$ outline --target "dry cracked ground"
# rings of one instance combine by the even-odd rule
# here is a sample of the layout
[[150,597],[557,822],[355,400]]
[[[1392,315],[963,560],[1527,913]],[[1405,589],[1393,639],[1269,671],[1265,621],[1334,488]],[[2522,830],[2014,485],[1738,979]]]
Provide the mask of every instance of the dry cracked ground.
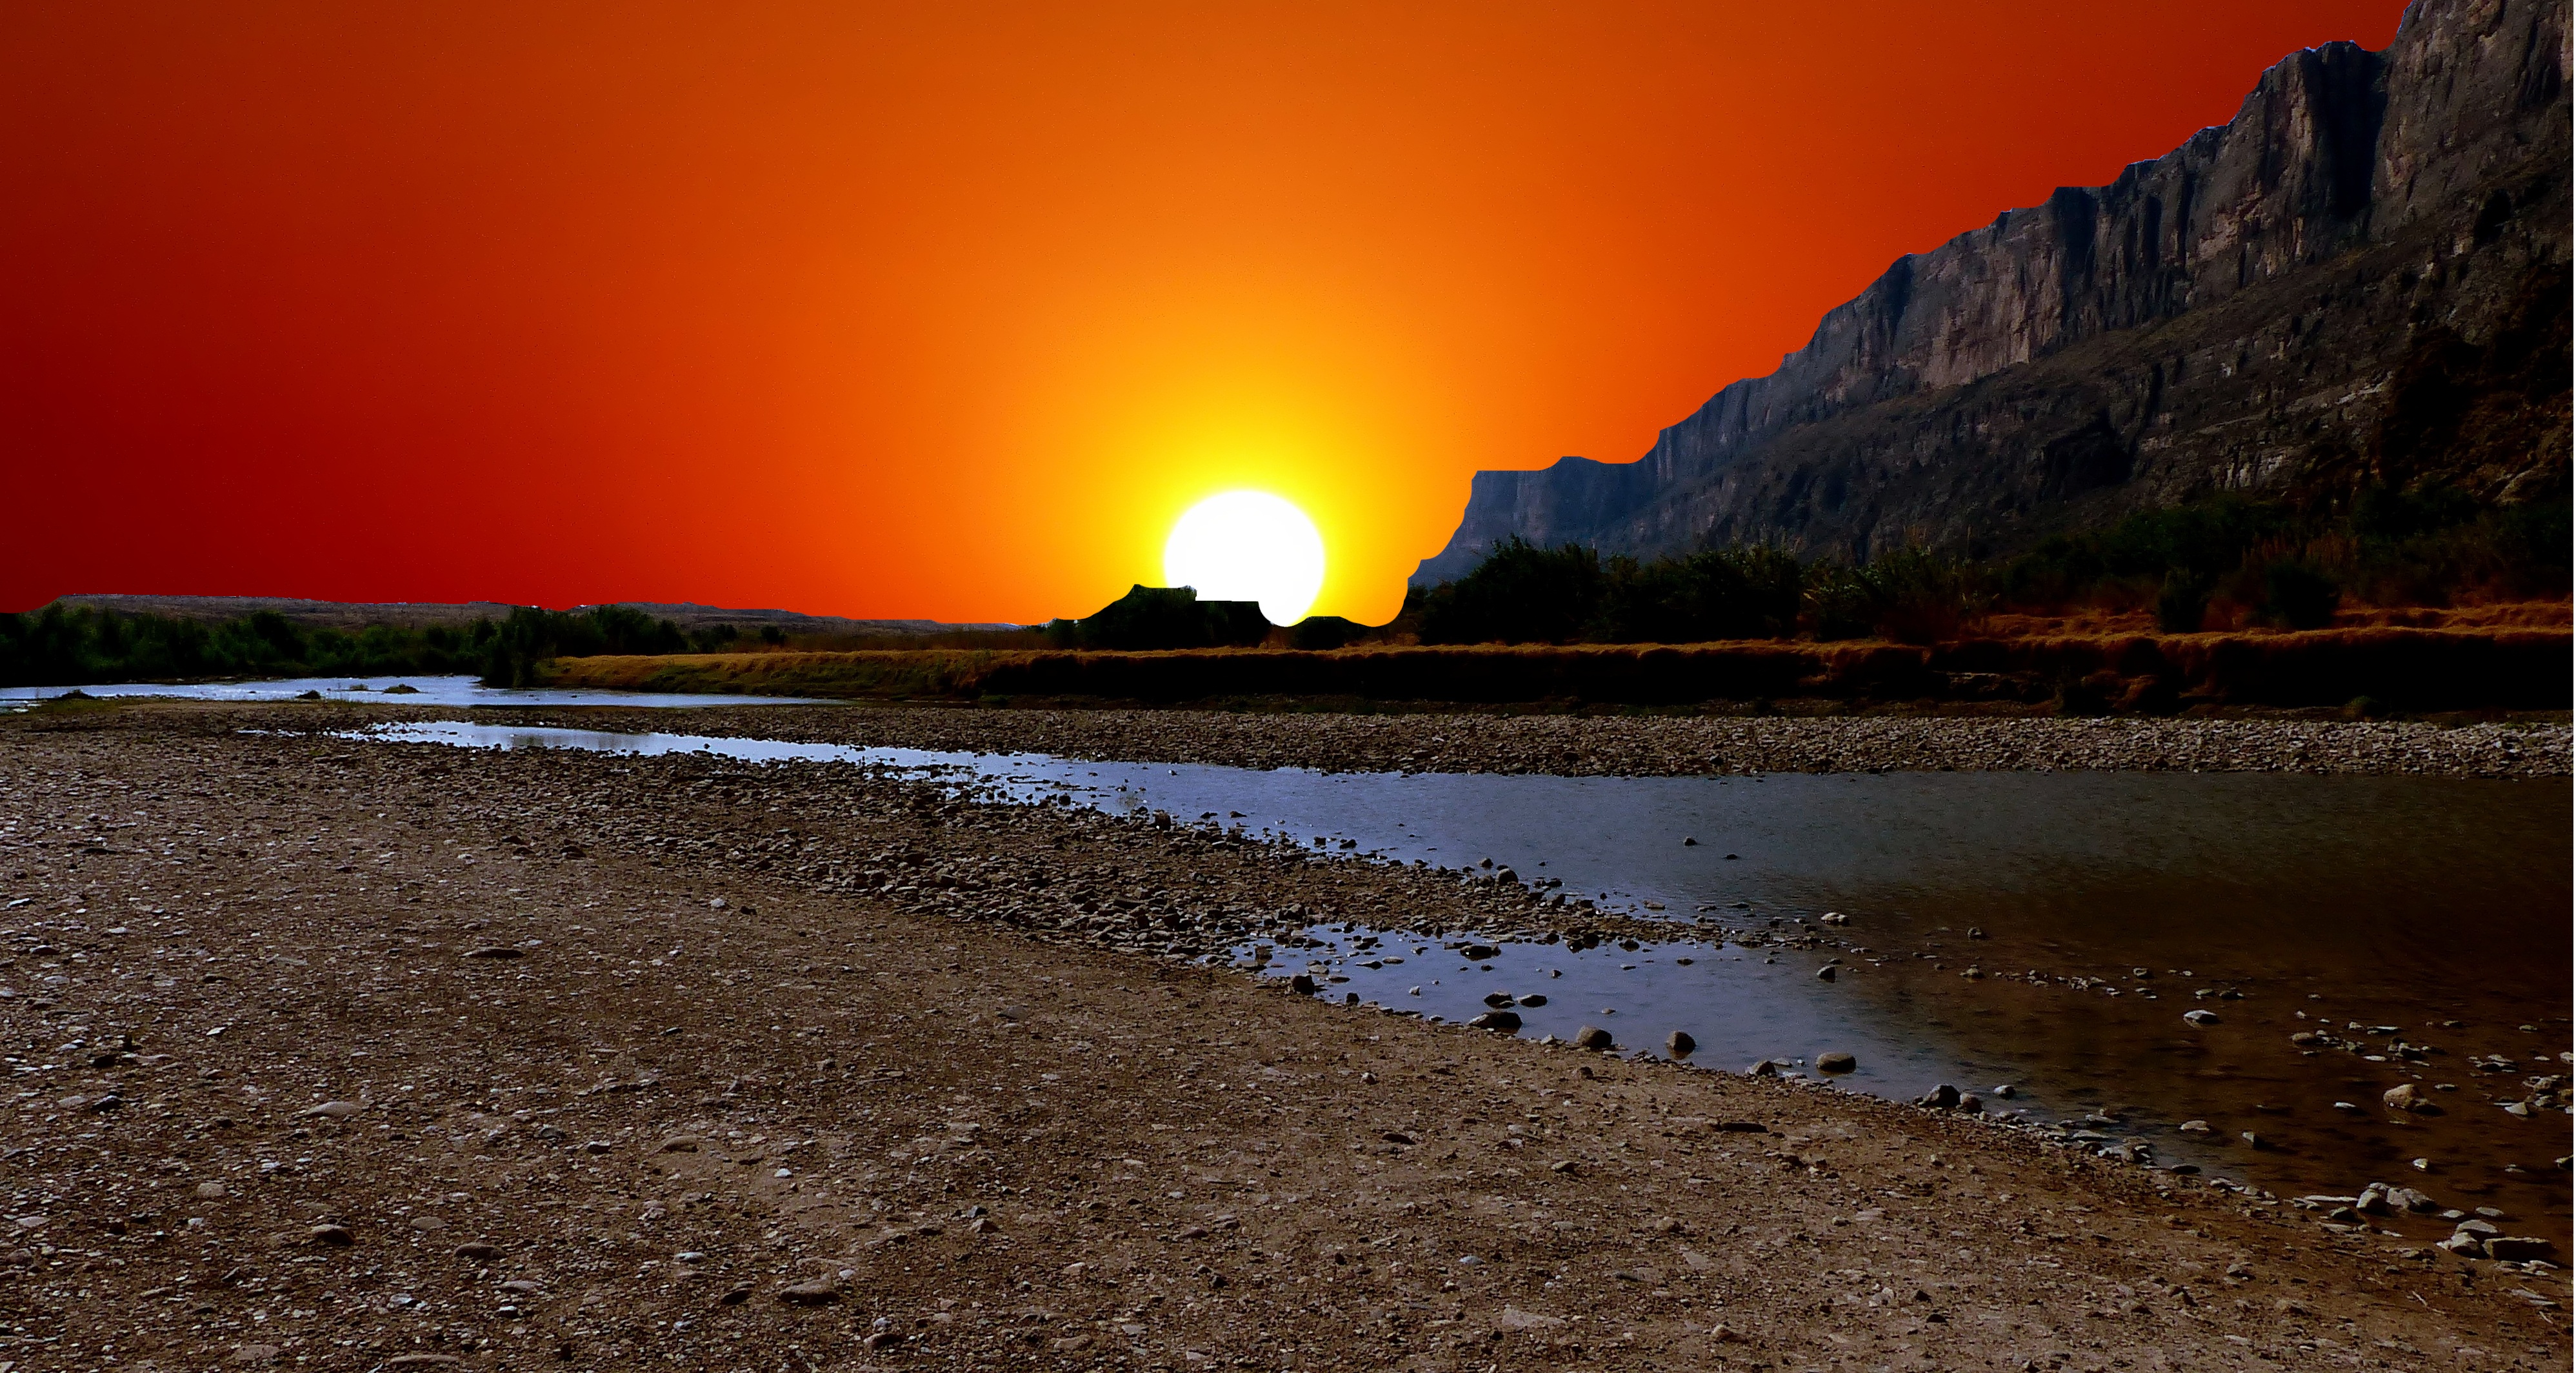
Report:
[[72,704],[0,721],[0,1015],[11,1089],[0,1105],[0,1368],[1328,1369],[2567,1367],[2562,1275],[2336,1235],[2250,1200],[1957,1120],[1815,1087],[1583,1053],[1329,1004],[1181,959],[1199,913],[1244,929],[1359,913],[1463,931],[1493,917],[1456,884],[1046,807],[968,806],[860,769],[348,744],[313,731],[358,713]]

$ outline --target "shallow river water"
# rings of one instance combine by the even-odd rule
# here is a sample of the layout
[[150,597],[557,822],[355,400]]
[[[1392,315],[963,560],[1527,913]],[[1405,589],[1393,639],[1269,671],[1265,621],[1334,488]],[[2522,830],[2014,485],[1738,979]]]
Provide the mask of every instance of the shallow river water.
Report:
[[[1364,774],[1125,763],[436,722],[379,727],[355,737],[485,747],[552,747],[916,768],[988,799],[1030,801],[1061,795],[1107,810],[1164,809],[1181,821],[1237,824],[1358,858],[1472,869],[1487,859],[1600,906],[1674,924],[1672,938],[1634,949],[1510,943],[1481,961],[1405,931],[1317,926],[1321,948],[1275,950],[1265,974],[1313,973],[1332,996],[1461,1021],[1492,992],[1546,998],[1518,1010],[1531,1037],[1602,1026],[1633,1050],[1658,1053],[1674,1029],[1698,1042],[1690,1061],[1731,1072],[1768,1057],[1799,1071],[1828,1048],[1859,1058],[1839,1086],[1907,1099],[1947,1082],[2008,1110],[2150,1148],[2154,1165],[2192,1167],[2287,1194],[2351,1194],[2372,1180],[2420,1188],[2451,1208],[2497,1207],[2523,1228],[2566,1241],[2571,929],[2570,790],[2566,783],[2270,774],[1976,772],[1657,778]],[[2411,1081],[2440,1113],[2392,1113],[2380,1094]],[[2379,1223],[2429,1240],[2449,1225],[2406,1219]]]

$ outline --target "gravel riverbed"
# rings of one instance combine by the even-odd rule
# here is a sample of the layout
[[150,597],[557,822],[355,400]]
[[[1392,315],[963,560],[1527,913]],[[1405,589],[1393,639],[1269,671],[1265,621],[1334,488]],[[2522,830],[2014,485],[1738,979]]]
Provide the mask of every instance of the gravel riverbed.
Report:
[[2509,777],[2569,777],[2571,733],[2564,719],[2461,723],[2314,719],[1997,716],[1704,716],[1396,713],[1385,714],[1023,709],[857,705],[714,708],[683,713],[619,710],[477,712],[476,717],[616,730],[660,730],[956,751],[1045,753],[1065,757],[1353,771],[1471,772],[1622,776],[1925,770],[2194,770]]
[[[1674,1367],[2565,1367],[2567,1286],[2554,1266],[2465,1259],[2018,1132],[1797,1082],[1691,1070],[1344,1006],[1190,960],[1196,952],[1337,920],[1460,934],[1619,935],[1617,920],[1508,887],[1053,806],[984,806],[864,769],[351,743],[325,733],[385,716],[359,709],[57,706],[0,721],[0,1026],[16,1081],[0,1130],[12,1248],[0,1249],[0,1359],[24,1368],[385,1367]],[[1720,745],[1676,725],[1783,729],[1781,721],[1501,720],[1492,760],[1445,752],[1460,719],[851,709],[579,722],[888,743],[1255,764],[1266,748],[1332,767],[1699,757],[1767,767],[1862,744],[1821,731]],[[2495,729],[2490,755],[2306,724],[2313,749],[2495,761],[2507,743],[2565,762],[2564,730]]]

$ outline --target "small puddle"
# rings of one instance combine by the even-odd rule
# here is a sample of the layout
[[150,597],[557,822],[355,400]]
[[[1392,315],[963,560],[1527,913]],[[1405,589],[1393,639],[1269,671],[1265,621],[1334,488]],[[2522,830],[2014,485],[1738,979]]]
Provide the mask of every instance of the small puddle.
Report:
[[[2502,1208],[2526,1231],[2566,1239],[2570,922],[2570,790],[2564,782],[2194,773],[1921,773],[1652,778],[1367,774],[1136,763],[425,721],[348,735],[372,741],[843,764],[907,770],[982,801],[1075,803],[1118,814],[1162,808],[1183,824],[1216,824],[1355,859],[1484,871],[1487,860],[1573,900],[1673,926],[1672,938],[1635,947],[1513,943],[1468,960],[1462,942],[1339,923],[1213,956],[1273,977],[1313,976],[1326,997],[1461,1022],[1508,994],[1526,1037],[1607,1028],[1625,1048],[1656,1054],[1674,1029],[1697,1041],[1689,1061],[1730,1072],[1767,1058],[1799,1071],[1828,1048],[1860,1059],[1836,1084],[1904,1100],[1948,1082],[2003,1110],[2147,1145],[2159,1165],[2185,1164],[2284,1193],[2352,1193],[2373,1180],[2418,1187],[2449,1206]],[[2442,1114],[2391,1114],[2379,1094],[2414,1081]],[[2448,1224],[2381,1222],[2431,1239]]]

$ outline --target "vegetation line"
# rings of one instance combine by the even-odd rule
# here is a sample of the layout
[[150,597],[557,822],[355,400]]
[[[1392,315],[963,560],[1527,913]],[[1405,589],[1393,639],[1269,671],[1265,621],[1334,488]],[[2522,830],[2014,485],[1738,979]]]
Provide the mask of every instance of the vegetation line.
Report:
[[468,627],[372,625],[353,633],[329,628],[304,628],[271,611],[214,623],[160,615],[120,613],[54,604],[29,614],[0,614],[0,686],[40,686],[254,677],[476,674],[490,685],[525,686],[537,680],[537,664],[554,657],[596,654],[719,652],[735,647],[739,635],[730,625],[693,635],[626,606],[605,606],[569,613],[521,606],[501,621],[480,618]]
[[1920,549],[1899,549],[1861,563],[1806,562],[1773,548],[1727,548],[1642,563],[1573,545],[1547,550],[1513,539],[1464,578],[1412,594],[1405,613],[1421,643],[1685,643],[1762,638],[1884,639],[1921,645],[1955,639],[1992,616],[2148,611],[2166,634],[2256,628],[2319,629],[2348,601],[2381,607],[2443,607],[2464,603],[2564,598],[2570,586],[2570,514],[2566,500],[2491,508],[2442,490],[2412,493],[2376,487],[2338,510],[2226,497],[2136,514],[2098,532],[2059,536],[2011,560],[1970,561]]

